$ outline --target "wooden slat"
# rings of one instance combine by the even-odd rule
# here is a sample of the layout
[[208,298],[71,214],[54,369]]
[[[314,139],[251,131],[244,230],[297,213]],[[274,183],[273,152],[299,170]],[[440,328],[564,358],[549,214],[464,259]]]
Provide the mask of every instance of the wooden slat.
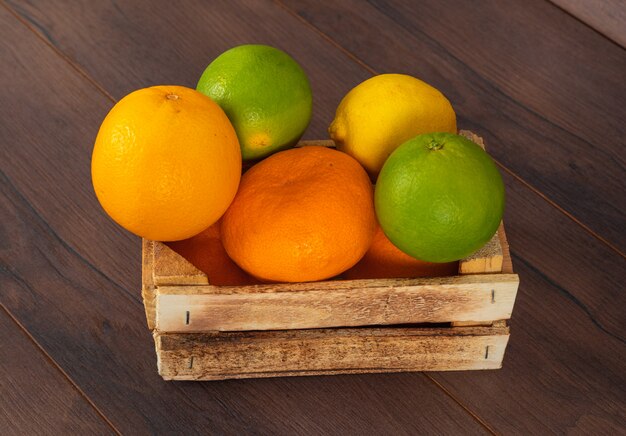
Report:
[[501,272],[505,274],[513,273],[513,268],[509,245],[508,241],[503,224],[502,223],[498,231],[498,236],[500,241],[500,245],[502,252],[503,257],[502,266]]
[[156,295],[153,274],[154,276],[154,242],[146,239],[142,239],[142,282],[141,293],[146,315],[147,324],[149,329],[154,330],[156,323]]
[[398,329],[386,328],[307,330],[202,334],[155,334],[160,373],[166,380],[214,380],[230,378],[267,377],[302,375],[345,374],[364,372],[380,372],[437,371],[500,368],[509,333],[507,326],[498,327],[434,328],[418,329],[404,328]]
[[0,430],[4,434],[116,434],[108,424],[48,360],[10,318],[4,310],[0,307],[0,349],[2,353],[0,360]]
[[[329,5],[315,0],[280,0],[289,8],[377,73],[398,72],[415,75],[438,88],[449,98],[457,113],[460,127],[470,129],[486,137],[490,154],[615,246],[626,253],[626,234],[623,230],[626,212],[622,193],[626,191],[626,180],[623,176],[624,159],[622,138],[626,137],[626,83],[623,72],[626,68],[626,52],[622,49],[544,0],[482,1],[479,7],[466,0],[430,0],[415,2],[403,0],[364,3],[357,0],[346,0]],[[354,77],[354,86],[361,81]]]
[[434,278],[430,279],[393,279],[317,282],[305,284],[294,284],[212,288],[218,291],[213,293],[211,287],[193,286],[170,286],[158,288],[156,329],[163,332],[183,332],[300,329],[351,326],[449,322],[454,321],[490,321],[510,318],[519,281],[516,274],[489,274]]
[[[424,433],[436,428],[448,433],[484,434],[484,428],[460,406],[420,374],[408,374],[377,380],[373,377],[293,379],[265,382],[194,384],[166,384],[157,374],[154,344],[146,326],[139,291],[141,285],[139,241],[114,225],[99,207],[92,191],[89,173],[89,151],[99,124],[112,103],[6,10],[0,6],[0,56],[6,63],[0,71],[1,83],[10,83],[2,94],[0,137],[5,147],[0,147],[0,209],[2,213],[2,242],[0,249],[0,299],[41,345],[123,434],[192,433],[204,428],[216,433],[238,434],[349,433]],[[159,80],[161,69],[139,78],[127,50],[141,47],[159,58],[168,54],[185,62],[187,53],[154,48],[155,41],[185,50],[194,47],[195,62],[221,50],[225,40],[288,40],[303,47],[313,61],[321,58],[328,77],[352,77],[354,67],[345,65],[341,57],[328,52],[322,38],[304,33],[285,12],[269,3],[254,10],[230,3],[201,3],[182,8],[167,2],[156,7],[152,4],[98,2],[83,6],[78,3],[48,4],[47,18],[66,20],[67,27],[87,29],[88,40],[100,39],[102,50],[117,50],[120,70],[143,85]],[[196,74],[176,62],[166,62],[177,75]],[[407,410],[422,410],[426,418],[417,420]],[[221,29],[222,42],[214,38],[216,29]],[[139,18],[127,8],[139,8]],[[186,16],[195,21],[192,32]],[[348,420],[343,410],[351,410]],[[316,104],[329,104],[324,98]]]
[[152,241],[153,261],[153,268],[152,279],[155,286],[168,285],[200,285],[209,283],[207,275],[201,271],[176,252],[162,242]]
[[495,273],[501,272],[503,267],[503,253],[501,243],[501,234],[503,234],[503,225],[501,224],[498,230],[492,239],[484,246],[480,250],[459,262],[459,274],[472,274]]
[[626,49],[626,9],[623,0],[549,0],[554,4],[571,14],[597,31],[621,46]]

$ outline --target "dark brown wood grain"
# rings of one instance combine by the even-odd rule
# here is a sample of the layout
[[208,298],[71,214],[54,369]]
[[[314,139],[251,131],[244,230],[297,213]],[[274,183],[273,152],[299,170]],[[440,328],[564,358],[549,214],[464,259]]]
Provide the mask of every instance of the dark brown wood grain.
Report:
[[249,378],[311,375],[395,372],[481,370],[500,368],[509,336],[509,329],[504,321],[498,321],[488,327],[384,327],[317,329],[302,329],[262,331],[186,333],[156,333],[155,340],[159,365],[159,373],[167,380],[218,380],[234,378]]
[[305,137],[313,139],[327,138],[327,128],[334,116],[334,110],[342,97],[357,80],[365,80],[370,74],[352,62],[347,62],[344,55],[326,44],[323,38],[306,29],[286,11],[268,0],[231,2],[226,0],[210,2],[187,0],[179,4],[163,0],[156,2],[143,1],[121,2],[66,2],[59,0],[45,3],[14,2],[9,4],[46,39],[65,54],[117,100],[135,89],[162,84],[176,84],[194,88],[207,65],[220,53],[238,44],[251,43],[269,44],[286,51],[296,58],[310,78],[313,95],[313,119]]
[[512,322],[511,337],[501,371],[486,375],[478,373],[471,377],[449,373],[436,375],[435,379],[455,396],[466,400],[473,411],[500,433],[543,434],[549,433],[606,434],[619,434],[623,431],[626,417],[623,389],[626,384],[625,365],[622,357],[626,348],[623,337],[617,338],[604,331],[594,323],[594,318],[574,301],[566,303],[563,299],[564,291],[513,255],[516,269],[524,278],[524,287],[518,298]]
[[[315,117],[307,136],[322,138],[336,104],[348,89],[371,74],[342,50],[349,50],[382,71],[400,70],[422,76],[450,95],[461,116],[460,126],[485,136],[491,153],[618,247],[623,247],[623,156],[617,155],[623,142],[622,88],[615,84],[623,67],[623,51],[547,2],[510,2],[509,9],[485,1],[482,8],[444,2],[416,18],[416,8],[429,3],[358,3],[358,7],[344,9],[345,1],[318,7],[312,2],[288,5],[343,46],[336,47],[283,8],[269,2],[154,3],[134,2],[11,3],[32,30],[0,6],[0,83],[4,84],[0,109],[0,213],[0,300],[122,433],[324,433],[347,434],[483,433],[486,427],[505,433],[555,433],[617,434],[625,428],[624,301],[625,261],[613,250],[517,180],[507,175],[507,233],[521,285],[513,315],[510,342],[502,371],[439,374],[433,384],[422,374],[363,375],[201,383],[164,383],[156,373],[155,354],[140,301],[140,243],[106,219],[91,191],[89,172],[90,149],[101,119],[113,103],[106,94],[119,98],[130,90],[152,84],[177,83],[193,86],[204,65],[220,51],[241,42],[265,42],[287,49],[302,63],[314,82]],[[83,69],[83,76],[63,57]]]
[[0,349],[2,353],[0,360],[0,391],[2,395],[0,402],[0,428],[3,434],[111,434],[116,433],[89,403],[62,374],[59,370],[52,365],[11,318],[4,309],[0,306]]
[[[363,377],[282,380],[202,384],[164,383],[157,374],[153,340],[146,326],[140,298],[140,240],[128,236],[110,223],[94,200],[89,179],[89,156],[95,131],[111,102],[5,9],[0,7],[0,53],[10,66],[0,71],[0,81],[12,84],[3,96],[0,159],[2,171],[0,206],[2,217],[0,300],[122,433],[191,433],[199,431],[236,434],[253,433],[279,434],[336,432],[360,434],[370,431],[382,433],[421,433],[437,428],[444,432],[482,434],[486,431],[471,415],[422,375],[387,379],[382,387],[374,379]],[[307,42],[316,52],[323,52],[323,41],[319,39]],[[276,24],[289,17],[278,8],[272,18]],[[420,410],[428,416],[418,420],[406,410]],[[224,18],[216,14],[214,24],[218,27]],[[267,28],[282,32],[285,25]],[[46,81],[39,80],[45,70]],[[273,35],[285,39],[289,35]]]
[[314,0],[286,0],[285,4],[302,18],[359,59],[377,73],[396,72],[412,74],[437,87],[450,99],[460,119],[459,125],[484,137],[493,156],[624,253],[626,249],[626,233],[623,228],[626,216],[623,194],[626,190],[624,147],[626,110],[625,51],[546,1],[540,0],[501,2],[497,0],[481,1],[479,7],[473,2],[457,0],[411,2],[400,0],[361,2],[354,0],[323,4]]
[[622,0],[549,0],[553,3],[596,30],[622,47],[626,47],[626,8]]

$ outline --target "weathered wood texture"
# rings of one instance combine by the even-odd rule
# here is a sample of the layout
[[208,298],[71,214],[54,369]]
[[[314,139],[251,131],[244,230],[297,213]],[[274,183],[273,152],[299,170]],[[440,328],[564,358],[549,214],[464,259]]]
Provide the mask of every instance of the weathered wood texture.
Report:
[[[181,285],[156,286],[156,320],[151,320],[153,299],[145,299],[150,325],[156,321],[155,340],[159,372],[165,380],[217,380],[240,378],[392,372],[492,369],[500,368],[508,339],[508,328],[502,320],[491,327],[404,328],[318,329],[325,327],[337,327],[459,321],[453,324],[459,326],[510,318],[519,278],[513,274],[483,274],[425,279],[338,280],[324,282],[227,287],[223,286],[190,285],[199,274],[186,260],[159,242],[143,241],[144,289],[152,287],[154,282],[175,283],[176,277]],[[468,269],[475,273],[484,273],[495,264],[488,257],[497,255],[500,269],[503,263],[503,251],[500,241],[506,244],[503,228],[475,257]],[[511,263],[508,248],[505,244],[507,262]],[[262,333],[254,330],[275,330]]]
[[459,262],[459,274],[469,274],[486,273],[501,272],[503,268],[503,257],[502,248],[500,244],[500,235],[504,233],[500,230],[482,249]]
[[28,337],[11,319],[3,307],[0,307],[0,349],[2,353],[0,360],[0,429],[3,434],[29,434],[33,435],[54,434],[115,434],[115,432],[90,404],[46,357]]
[[[425,279],[338,280],[297,284],[281,284],[231,287],[192,284],[207,282],[206,276],[191,265],[188,261],[159,242],[143,241],[143,291],[149,327],[164,332],[187,332],[285,329],[464,321],[482,322],[510,318],[520,278],[513,274],[498,274]],[[490,272],[496,263],[502,268],[502,251],[499,235],[495,235],[493,241],[473,256],[469,266],[459,268],[465,272],[478,273]],[[498,256],[498,262],[489,261],[490,256]]]
[[449,322],[454,321],[490,321],[510,318],[518,285],[518,277],[512,273],[425,279],[391,279],[323,282],[311,284],[284,285],[281,289],[273,285],[227,288],[179,286],[158,287],[156,328],[160,331],[180,332],[262,330],[297,329],[351,326]]
[[[162,242],[152,241],[150,247],[151,251],[144,254],[150,257],[144,261],[144,266],[147,261],[153,264],[151,276],[154,286],[173,285],[206,285],[209,283],[207,275],[201,271]],[[146,241],[143,246],[146,247]]]
[[549,0],[553,3],[596,30],[622,47],[626,47],[626,8],[623,0]]
[[142,238],[142,277],[141,294],[146,316],[148,327],[151,331],[155,328],[156,320],[156,297],[154,279],[154,242]]
[[501,272],[505,274],[513,273],[513,268],[509,245],[505,230],[503,225],[501,224],[498,230],[497,234],[499,239],[500,245],[500,250],[502,254],[502,261]]
[[319,329],[263,332],[247,332],[184,334],[155,333],[155,337],[160,373],[165,379],[186,380],[212,380],[228,378],[271,377],[281,376],[391,372],[494,369],[500,368],[509,335],[508,327],[502,323],[494,327],[416,328]]

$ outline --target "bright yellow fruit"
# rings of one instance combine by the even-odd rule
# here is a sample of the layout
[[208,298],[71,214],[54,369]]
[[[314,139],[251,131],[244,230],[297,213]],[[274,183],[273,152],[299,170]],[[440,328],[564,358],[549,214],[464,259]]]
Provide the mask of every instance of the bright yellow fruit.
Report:
[[223,110],[208,97],[192,89],[178,86],[156,86],[133,92],[118,102],[104,119],[97,136],[92,157],[92,182],[98,199],[105,210],[118,224],[137,235],[154,240],[169,241],[185,239],[200,233],[219,219],[233,200],[241,177],[241,152],[235,131]]
[[338,149],[351,155],[359,161],[374,179],[378,174],[388,156],[400,145],[418,134],[438,132],[456,133],[456,116],[451,104],[441,92],[424,82],[411,76],[400,74],[382,74],[371,78],[358,85],[345,96],[337,109],[335,118],[329,128],[330,137],[335,141]]

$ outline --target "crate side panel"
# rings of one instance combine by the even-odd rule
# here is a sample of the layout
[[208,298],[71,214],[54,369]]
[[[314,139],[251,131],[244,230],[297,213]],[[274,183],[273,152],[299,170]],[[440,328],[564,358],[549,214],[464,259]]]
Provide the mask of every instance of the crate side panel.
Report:
[[162,242],[153,241],[154,259],[154,269],[153,278],[155,286],[168,285],[196,285],[209,284],[208,276],[197,268],[186,259]]
[[466,334],[462,331],[474,328],[453,328],[443,334],[438,334],[442,329],[390,329],[393,333],[380,329],[339,329],[284,332],[255,332],[203,335],[181,334],[161,334],[156,337],[160,373],[165,379],[188,380],[210,380],[236,378],[375,372],[435,371],[493,369],[500,368],[508,339],[508,328],[483,328],[482,334]]
[[459,261],[459,274],[468,274],[495,273],[502,272],[503,260],[503,253],[500,238],[501,229],[503,228],[501,223],[498,230],[487,244],[486,244],[479,250],[468,257]]
[[510,249],[504,226],[505,225],[501,224],[498,234],[500,239],[500,244],[502,248],[503,260],[502,273],[508,274],[513,273],[513,268],[512,261],[510,253]]
[[142,239],[142,297],[144,305],[148,327],[152,331],[156,326],[156,293],[153,279],[154,263],[154,248],[153,241]]
[[263,292],[224,294],[187,294],[184,287],[176,293],[167,294],[171,289],[160,287],[157,299],[157,329],[164,332],[199,332],[216,330],[223,331],[268,330],[427,323],[436,323],[456,321],[490,321],[510,318],[518,282],[517,275],[460,276],[452,278],[423,279],[404,286],[385,286],[359,287],[359,281],[355,281],[351,287],[273,293]]

